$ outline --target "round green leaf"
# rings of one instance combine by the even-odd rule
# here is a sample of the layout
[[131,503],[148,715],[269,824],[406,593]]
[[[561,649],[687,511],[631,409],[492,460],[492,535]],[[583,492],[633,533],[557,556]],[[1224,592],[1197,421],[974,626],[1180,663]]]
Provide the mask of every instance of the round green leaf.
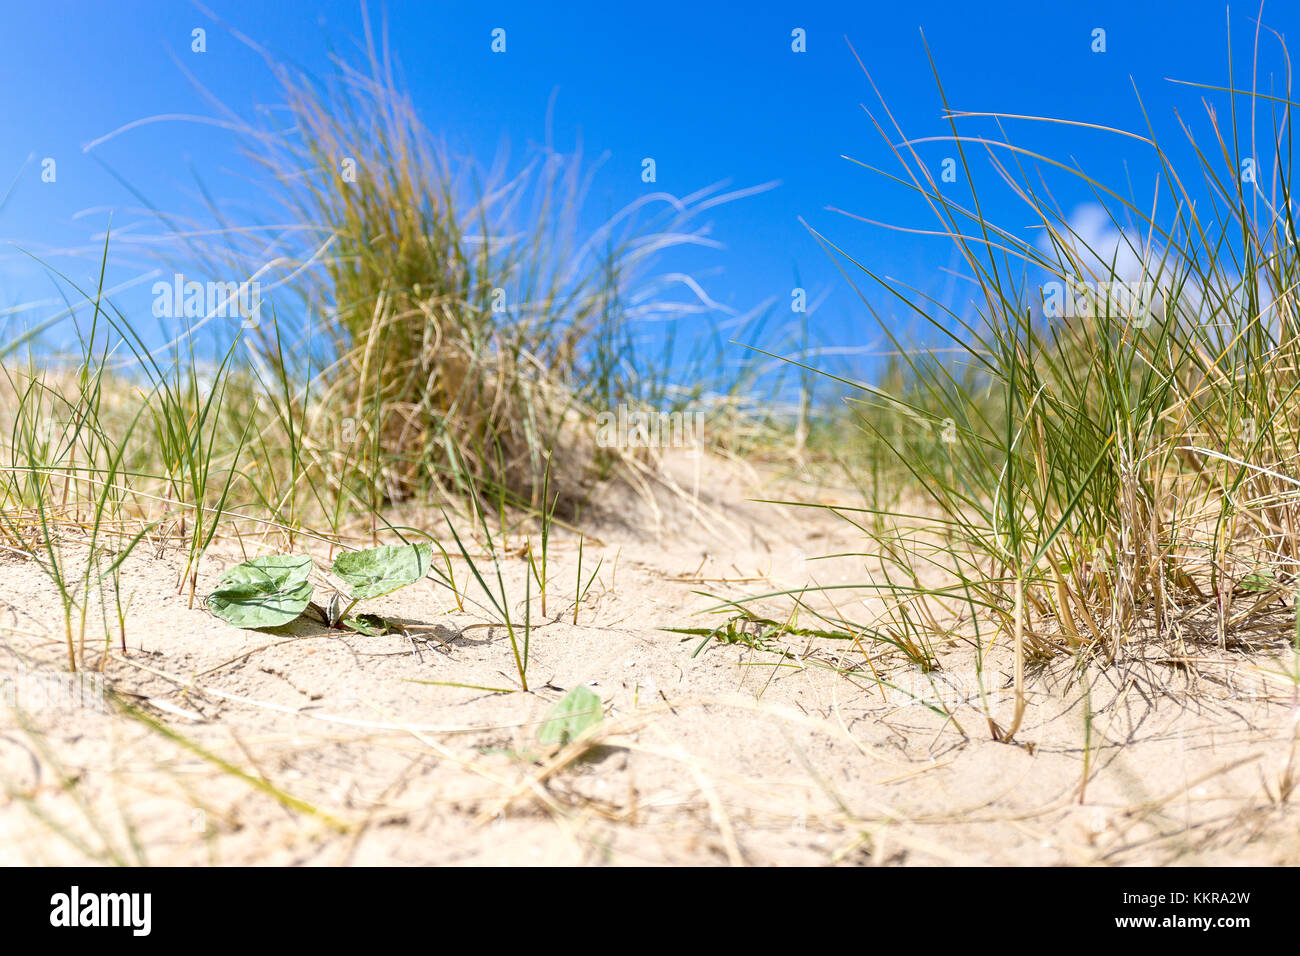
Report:
[[359,600],[377,597],[389,593],[423,578],[432,564],[432,547],[427,544],[410,545],[389,545],[361,551],[341,553],[333,564],[332,571],[348,585],[352,599]]
[[601,700],[598,695],[585,686],[577,686],[550,708],[539,730],[538,738],[541,743],[565,745],[589,727],[601,722],[603,716]]
[[304,611],[311,599],[312,588],[308,580],[312,565],[309,557],[302,555],[271,555],[250,560],[228,570],[219,580],[217,589],[207,597],[207,606],[216,616],[239,627],[258,629],[279,626],[293,621]]
[[1264,592],[1274,589],[1277,585],[1276,579],[1270,568],[1265,568],[1246,575],[1241,582],[1242,586],[1249,591]]

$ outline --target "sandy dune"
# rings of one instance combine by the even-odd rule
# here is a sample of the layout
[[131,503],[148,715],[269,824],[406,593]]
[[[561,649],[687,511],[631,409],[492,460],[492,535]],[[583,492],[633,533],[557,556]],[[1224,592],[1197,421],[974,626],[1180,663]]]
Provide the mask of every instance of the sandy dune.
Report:
[[[304,623],[274,632],[240,631],[174,593],[181,557],[139,547],[129,563],[129,655],[111,652],[102,679],[147,720],[118,712],[98,696],[103,686],[62,673],[61,626],[55,593],[31,561],[0,554],[1,720],[0,862],[146,861],[157,864],[631,863],[868,864],[1300,863],[1300,815],[1288,801],[1299,711],[1284,672],[1292,666],[1286,644],[1188,650],[1191,666],[1156,648],[1079,681],[1065,662],[1033,672],[1030,714],[1014,746],[990,741],[970,648],[960,644],[942,651],[942,670],[929,675],[874,647],[870,666],[850,643],[787,635],[756,645],[702,641],[661,628],[715,626],[725,618],[699,613],[726,597],[864,580],[862,559],[802,560],[861,548],[852,528],[826,512],[758,503],[755,496],[812,494],[730,462],[679,460],[666,471],[682,492],[608,492],[604,516],[584,545],[584,577],[602,564],[573,624],[577,539],[555,540],[547,619],[534,593],[528,695],[446,685],[510,688],[516,685],[505,629],[492,625],[476,585],[460,610],[449,592],[428,580],[376,602],[375,608],[408,622],[419,638],[346,636]],[[550,704],[581,683],[600,694],[606,714],[591,751],[578,744],[553,754],[536,742],[537,727]],[[989,707],[1004,707],[1009,674],[995,653],[982,678]],[[526,562],[512,555],[500,567],[521,619]],[[227,544],[208,555],[201,592],[239,556]],[[784,621],[790,603],[774,598],[758,605]],[[916,700],[942,698],[956,719],[949,720]],[[835,600],[862,602],[865,596],[846,589]]]

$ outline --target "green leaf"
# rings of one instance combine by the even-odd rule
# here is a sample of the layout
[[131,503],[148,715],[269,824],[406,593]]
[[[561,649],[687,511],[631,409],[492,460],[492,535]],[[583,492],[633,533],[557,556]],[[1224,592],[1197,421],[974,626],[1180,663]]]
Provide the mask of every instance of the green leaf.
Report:
[[275,627],[289,623],[299,617],[311,600],[312,588],[308,580],[312,566],[310,558],[304,555],[272,555],[253,559],[228,570],[218,581],[218,588],[206,598],[207,607],[218,617],[239,627],[257,629]]
[[381,615],[370,613],[365,613],[350,617],[344,618],[342,624],[354,631],[369,636],[379,636],[402,632],[400,627]]
[[603,717],[601,699],[586,686],[578,686],[551,707],[539,730],[538,737],[542,743],[565,745],[588,728],[600,723]]
[[1266,569],[1250,573],[1242,579],[1241,584],[1244,589],[1257,592],[1263,592],[1273,590],[1278,584],[1270,568]]
[[432,547],[427,544],[411,545],[388,545],[362,551],[342,553],[335,561],[331,570],[349,586],[352,599],[361,600],[384,595],[421,579],[427,574],[432,562]]

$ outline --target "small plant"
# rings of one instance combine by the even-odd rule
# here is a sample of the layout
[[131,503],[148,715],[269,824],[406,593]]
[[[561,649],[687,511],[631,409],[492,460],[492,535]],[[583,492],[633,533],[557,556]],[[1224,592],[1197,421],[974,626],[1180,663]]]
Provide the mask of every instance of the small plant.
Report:
[[515,624],[510,617],[509,606],[504,579],[501,572],[500,558],[477,497],[477,491],[471,484],[471,505],[474,509],[484,533],[484,539],[490,553],[497,580],[497,587],[495,591],[488,584],[449,517],[443,512],[444,518],[461,554],[474,577],[506,627],[522,691],[528,692],[527,673],[531,619],[531,612],[526,607],[526,616],[521,641]]
[[538,733],[540,743],[562,746],[567,745],[591,727],[600,723],[603,719],[602,704],[599,696],[584,685],[580,685],[569,692],[549,709]]
[[578,623],[578,613],[580,605],[585,598],[603,563],[603,556],[598,562],[596,568],[588,578],[585,587],[582,583],[582,566],[585,537],[580,537],[579,544],[577,571],[575,581],[575,599],[573,607],[573,623],[576,627]]
[[548,461],[543,490],[543,508],[540,513],[541,521],[541,542],[540,561],[535,554],[530,540],[527,546],[527,556],[530,571],[539,588],[541,600],[541,612],[544,618],[547,613],[547,587],[548,581],[547,568],[549,540],[554,517],[554,510],[559,497],[552,498],[550,492],[550,466]]
[[241,628],[261,629],[287,625],[309,612],[331,628],[354,631],[374,636],[399,629],[377,613],[351,614],[358,602],[388,594],[425,577],[432,565],[432,547],[427,544],[409,545],[388,545],[339,555],[332,565],[332,572],[347,585],[347,591],[336,590],[324,607],[312,602],[313,590],[309,579],[313,566],[310,557],[303,555],[272,555],[251,559],[227,571],[219,581],[218,589],[209,595],[205,604],[214,615]]

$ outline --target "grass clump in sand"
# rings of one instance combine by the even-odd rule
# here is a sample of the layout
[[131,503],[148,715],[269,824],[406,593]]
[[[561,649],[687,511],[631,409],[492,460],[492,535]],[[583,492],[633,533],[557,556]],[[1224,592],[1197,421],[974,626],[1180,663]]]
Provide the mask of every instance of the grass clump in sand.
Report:
[[[1152,641],[1184,658],[1192,645],[1285,641],[1290,633],[1300,563],[1300,319],[1294,286],[1300,270],[1292,218],[1289,100],[1225,87],[1226,117],[1208,106],[1208,142],[1184,125],[1193,168],[1178,168],[1154,131],[1098,130],[1144,147],[1156,173],[1157,197],[1144,204],[1064,163],[1013,144],[1003,126],[1015,122],[1070,123],[1066,120],[952,111],[940,84],[949,130],[942,142],[957,155],[969,198],[939,187],[916,142],[909,141],[886,108],[876,127],[902,172],[884,174],[922,199],[957,252],[973,292],[968,307],[951,307],[879,274],[819,232],[814,232],[852,278],[864,277],[884,289],[930,330],[919,348],[886,321],[880,326],[899,356],[877,386],[849,381],[851,414],[863,436],[854,465],[875,475],[907,476],[891,499],[836,510],[863,530],[871,579],[863,588],[884,601],[878,617],[844,613],[831,588],[793,595],[802,607],[817,592],[832,606],[814,613],[851,635],[890,644],[924,669],[936,667],[939,651],[957,640],[975,645],[982,668],[997,647],[1011,647],[1015,706],[989,723],[993,736],[1011,740],[1024,719],[1026,664],[1065,655],[1100,664],[1138,653]],[[986,218],[976,184],[978,153],[1027,207],[1036,225],[1029,239]],[[1043,169],[1081,182],[1115,241],[1104,249],[1055,203]],[[1266,129],[1241,131],[1245,106],[1268,117]],[[1242,174],[1254,154],[1272,159],[1259,178]],[[967,131],[980,120],[997,124],[996,138]]]
[[[658,258],[680,247],[712,244],[702,213],[754,190],[723,193],[713,186],[683,199],[650,192],[605,219],[593,219],[587,197],[599,165],[546,147],[533,150],[519,170],[510,173],[506,156],[489,169],[455,154],[422,123],[408,97],[395,85],[386,55],[369,46],[364,70],[339,60],[337,78],[322,84],[271,62],[284,94],[291,132],[277,112],[270,128],[248,126],[244,138],[300,241],[277,263],[307,314],[323,317],[318,414],[350,424],[351,447],[330,447],[321,434],[308,438],[333,473],[351,472],[356,507],[374,512],[402,502],[435,499],[458,507],[474,489],[513,508],[574,514],[596,481],[618,471],[626,450],[601,446],[594,425],[598,413],[623,406],[669,412],[686,407],[716,384],[724,404],[735,391],[716,374],[716,353],[706,346],[686,357],[687,369],[662,323],[707,308],[707,298],[685,303],[673,293],[695,281],[656,273]],[[275,330],[253,329],[248,337],[269,380],[304,380],[302,363],[286,357]],[[215,252],[240,273],[262,266],[263,248],[232,229]],[[672,388],[669,375],[690,384]]]

